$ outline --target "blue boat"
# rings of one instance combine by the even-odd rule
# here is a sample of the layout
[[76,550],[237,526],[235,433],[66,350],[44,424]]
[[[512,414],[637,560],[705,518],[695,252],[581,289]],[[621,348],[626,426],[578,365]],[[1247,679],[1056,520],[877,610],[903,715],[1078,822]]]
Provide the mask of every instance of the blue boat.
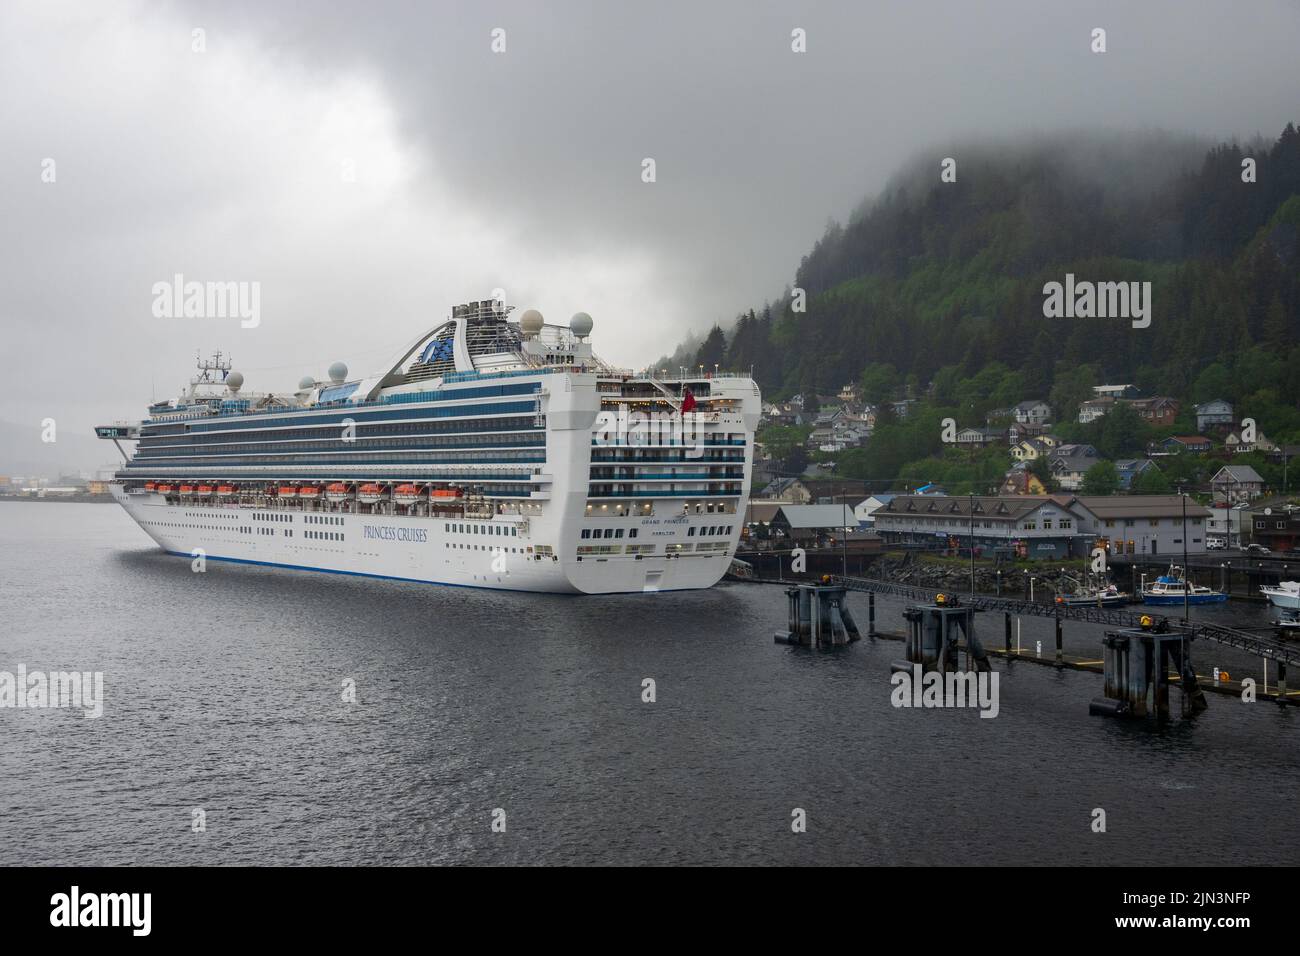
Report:
[[1187,585],[1184,579],[1183,569],[1175,565],[1171,565],[1167,573],[1157,578],[1155,582],[1149,585],[1144,584],[1141,590],[1142,603],[1149,605],[1196,605],[1225,602],[1227,598],[1226,593],[1214,591],[1207,587],[1194,584],[1190,584],[1190,591],[1186,590]]

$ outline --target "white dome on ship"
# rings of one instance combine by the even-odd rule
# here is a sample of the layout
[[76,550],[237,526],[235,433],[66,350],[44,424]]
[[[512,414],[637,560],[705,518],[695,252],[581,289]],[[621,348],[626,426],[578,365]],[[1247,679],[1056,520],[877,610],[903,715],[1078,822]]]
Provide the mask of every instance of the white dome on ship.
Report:
[[344,363],[339,361],[332,364],[329,368],[327,373],[331,381],[336,384],[341,384],[346,380],[348,373],[348,366]]
[[541,313],[534,309],[528,309],[521,315],[520,322],[520,328],[523,333],[527,335],[534,335],[538,333],[542,330],[544,323],[544,319]]
[[593,320],[589,314],[580,311],[574,314],[570,321],[570,328],[573,333],[581,339],[591,334],[593,326]]
[[309,390],[315,387],[315,379],[310,376],[304,376],[298,384],[298,389],[301,391]]
[[225,383],[228,389],[233,393],[237,393],[244,383],[244,376],[239,371],[232,371],[226,376]]

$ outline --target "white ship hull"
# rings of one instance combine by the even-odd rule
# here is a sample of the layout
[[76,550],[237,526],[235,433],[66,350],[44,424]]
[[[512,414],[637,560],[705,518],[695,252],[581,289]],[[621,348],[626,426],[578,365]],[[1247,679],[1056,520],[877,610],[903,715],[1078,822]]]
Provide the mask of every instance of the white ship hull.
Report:
[[[507,535],[449,532],[446,527],[509,526],[498,518],[472,521],[370,514],[317,514],[293,510],[258,509],[220,502],[204,505],[169,505],[161,494],[127,492],[114,484],[113,495],[142,529],[166,552],[190,560],[202,555],[205,561],[229,562],[425,583],[535,592],[586,594],[666,591],[712,587],[725,574],[736,548],[738,521],[725,550],[707,554],[577,557],[528,554],[528,539]],[[673,538],[685,535],[686,523],[669,522]],[[659,530],[657,519],[640,519],[649,533]],[[332,519],[329,525],[312,521],[324,517]]]

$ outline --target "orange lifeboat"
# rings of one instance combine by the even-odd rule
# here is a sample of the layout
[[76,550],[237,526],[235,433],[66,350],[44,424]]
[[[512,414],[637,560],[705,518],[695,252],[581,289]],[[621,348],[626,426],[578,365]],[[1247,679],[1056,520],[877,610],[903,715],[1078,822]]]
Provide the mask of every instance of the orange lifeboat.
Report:
[[298,488],[294,486],[280,486],[278,489],[278,497],[282,499],[288,499],[297,497],[299,492]]
[[193,485],[182,484],[179,489],[180,494],[192,494],[195,490]]
[[463,492],[458,488],[449,488],[445,489],[433,489],[430,493],[432,499],[452,500],[460,498]]
[[199,495],[207,496],[212,494],[214,489],[211,485],[200,484],[197,490]]
[[394,489],[393,496],[394,501],[398,503],[407,505],[412,504],[420,500],[422,493],[420,486],[413,484],[401,484]]
[[374,503],[382,500],[385,496],[385,490],[382,485],[375,483],[368,483],[360,486],[358,490],[358,495],[361,502],[368,503]]
[[299,489],[299,497],[303,499],[314,500],[318,498],[320,494],[320,489],[316,486],[304,486]]
[[147,491],[155,491],[157,488],[157,483],[151,481],[145,483],[144,488]]
[[217,495],[223,497],[233,496],[236,492],[235,486],[226,484],[217,486]]
[[160,484],[156,486],[157,492],[164,494],[172,493],[173,489],[173,486],[169,484]]
[[352,494],[347,484],[340,482],[330,483],[326,488],[325,492],[327,500],[338,501],[347,500],[351,498]]

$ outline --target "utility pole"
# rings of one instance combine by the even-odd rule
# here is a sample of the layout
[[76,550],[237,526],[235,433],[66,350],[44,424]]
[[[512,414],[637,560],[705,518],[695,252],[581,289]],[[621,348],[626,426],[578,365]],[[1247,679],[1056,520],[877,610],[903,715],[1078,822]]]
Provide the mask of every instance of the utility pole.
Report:
[[1185,626],[1189,624],[1190,587],[1191,589],[1190,570],[1188,562],[1187,527],[1186,500],[1186,495],[1180,486],[1180,495],[1182,506],[1182,524],[1184,567],[1183,571],[1184,575],[1183,585],[1184,589],[1184,622]]
[[972,492],[969,496],[970,526],[970,538],[969,542],[970,552],[970,593],[973,598],[975,594],[975,568],[974,545],[974,496]]

